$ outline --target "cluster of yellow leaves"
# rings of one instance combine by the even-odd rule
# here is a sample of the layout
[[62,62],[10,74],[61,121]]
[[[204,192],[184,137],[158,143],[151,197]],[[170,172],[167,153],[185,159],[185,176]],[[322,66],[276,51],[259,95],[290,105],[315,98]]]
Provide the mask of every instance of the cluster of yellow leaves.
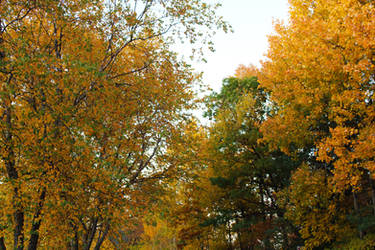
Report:
[[45,248],[58,248],[65,247],[76,249],[96,244],[95,249],[99,248],[108,234],[114,234],[130,220],[140,215],[160,190],[163,179],[172,177],[175,173],[173,159],[166,156],[167,149],[180,135],[183,111],[190,108],[193,96],[192,87],[197,78],[186,63],[178,61],[175,54],[170,51],[168,41],[173,37],[164,35],[169,31],[181,32],[194,42],[201,36],[195,29],[200,26],[225,28],[226,24],[214,14],[212,6],[196,1],[147,1],[140,5],[136,1],[60,1],[56,0],[38,1],[20,1],[6,0],[0,2],[0,128],[2,132],[0,139],[0,197],[4,202],[1,208],[0,244],[22,249],[27,245],[32,249],[38,246]]
[[[362,200],[358,201],[354,198],[354,209],[358,214],[358,203],[367,204],[364,197],[370,200],[369,190],[375,173],[374,118],[375,40],[375,7],[373,1],[351,0],[290,0],[290,18],[287,24],[279,23],[275,24],[276,34],[269,37],[270,47],[259,77],[261,86],[271,92],[270,103],[276,108],[270,118],[262,124],[263,140],[272,144],[275,148],[279,147],[286,152],[297,155],[310,147],[309,157],[316,163],[308,162],[309,167],[303,167],[295,173],[291,188],[292,206],[288,208],[289,217],[301,226],[301,235],[307,239],[306,244],[310,248],[334,240],[335,237],[345,235],[341,230],[338,222],[345,212],[340,210],[340,202],[336,200],[335,196],[346,196],[345,192],[362,192]],[[321,199],[317,204],[307,204],[311,202],[316,202]],[[359,229],[361,238],[363,232]],[[344,219],[339,223],[345,224]]]
[[292,178],[290,187],[282,192],[279,193],[280,203],[284,203],[287,210],[286,218],[290,220],[297,225],[301,225],[300,233],[305,240],[305,245],[308,249],[312,249],[321,245],[335,240],[340,241],[352,233],[349,224],[346,220],[346,209],[339,204],[343,202],[333,191],[331,179],[321,170],[312,173],[305,164],[294,173]]
[[[278,35],[270,37],[270,49],[267,56],[269,60],[264,62],[260,81],[263,86],[272,92],[272,100],[280,108],[276,116],[265,124],[264,129],[265,138],[279,144],[287,150],[287,146],[292,142],[302,147],[312,143],[319,145],[319,154],[322,160],[329,161],[334,159],[326,154],[332,152],[341,160],[334,162],[337,169],[346,169],[351,172],[351,167],[344,167],[349,162],[366,159],[361,157],[362,152],[368,154],[373,150],[373,144],[369,143],[364,147],[365,141],[373,127],[374,106],[372,100],[374,69],[374,45],[375,9],[372,2],[351,0],[345,1],[310,1],[291,1],[290,21],[289,25],[277,24],[276,29]],[[337,182],[350,185],[350,178],[337,178]],[[372,168],[367,169],[373,173]]]
[[234,77],[241,79],[248,78],[256,76],[258,76],[258,68],[257,70],[256,66],[252,65],[247,66],[243,65],[239,65],[236,69]]

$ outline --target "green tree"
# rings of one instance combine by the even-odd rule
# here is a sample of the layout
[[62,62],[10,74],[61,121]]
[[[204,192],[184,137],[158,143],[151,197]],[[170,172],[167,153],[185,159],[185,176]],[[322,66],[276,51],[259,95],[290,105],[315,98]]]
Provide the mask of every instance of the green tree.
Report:
[[260,129],[261,124],[269,117],[268,93],[260,88],[256,77],[247,75],[243,78],[229,78],[224,80],[222,89],[220,93],[214,93],[208,97],[208,110],[207,114],[213,120],[209,134],[209,153],[210,165],[212,169],[211,184],[222,190],[221,196],[217,197],[210,218],[203,224],[216,226],[225,225],[228,231],[227,238],[229,248],[239,247],[243,249],[254,247],[265,247],[269,249],[276,248],[281,245],[285,248],[291,247],[296,243],[291,236],[298,238],[293,227],[284,217],[284,209],[278,206],[276,193],[288,185],[291,173],[298,165],[290,157],[278,150],[271,149],[267,143],[261,142],[262,136]]

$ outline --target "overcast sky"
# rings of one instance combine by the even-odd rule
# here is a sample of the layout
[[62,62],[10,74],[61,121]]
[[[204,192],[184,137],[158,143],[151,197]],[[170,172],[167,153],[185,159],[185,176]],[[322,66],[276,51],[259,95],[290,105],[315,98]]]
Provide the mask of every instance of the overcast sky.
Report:
[[193,67],[200,71],[204,71],[204,82],[216,91],[220,89],[222,79],[233,74],[238,65],[243,64],[247,65],[251,64],[258,65],[263,56],[267,50],[268,46],[267,35],[271,34],[273,30],[272,21],[276,19],[287,21],[288,13],[288,0],[221,0],[222,6],[218,13],[233,26],[234,32],[226,34],[222,33],[217,34],[213,39],[216,51],[212,53],[205,54],[205,58],[207,59],[207,63],[193,63]]

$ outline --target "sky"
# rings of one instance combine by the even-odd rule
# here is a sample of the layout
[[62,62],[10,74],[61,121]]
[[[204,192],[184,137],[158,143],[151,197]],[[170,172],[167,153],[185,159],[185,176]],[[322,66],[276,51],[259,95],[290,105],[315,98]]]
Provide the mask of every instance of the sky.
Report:
[[192,66],[199,71],[203,71],[203,78],[204,84],[208,84],[214,91],[219,91],[223,79],[234,74],[236,68],[241,64],[247,65],[252,64],[259,66],[259,62],[263,59],[268,47],[268,43],[267,36],[273,32],[272,20],[282,20],[287,21],[288,15],[288,0],[221,0],[222,6],[217,13],[230,23],[235,33],[227,33],[221,32],[212,38],[215,44],[215,53],[208,52],[204,55],[208,63],[192,63]]

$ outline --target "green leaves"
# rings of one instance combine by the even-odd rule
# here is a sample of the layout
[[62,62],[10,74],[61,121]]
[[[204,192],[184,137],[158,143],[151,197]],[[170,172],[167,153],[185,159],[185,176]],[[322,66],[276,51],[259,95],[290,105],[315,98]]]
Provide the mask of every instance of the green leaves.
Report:
[[[285,188],[289,183],[289,177],[298,164],[279,150],[272,150],[265,142],[261,142],[262,136],[259,128],[269,115],[268,94],[260,88],[256,77],[249,77],[237,78],[233,77],[224,80],[221,92],[210,95],[206,100],[207,110],[206,114],[212,121],[209,132],[209,149],[210,167],[213,171],[210,180],[212,185],[220,190],[212,201],[211,215],[203,225],[213,225],[215,229],[224,228],[229,231],[229,240],[234,231],[239,237],[237,242],[227,242],[227,244],[246,246],[254,246],[261,244],[256,239],[271,248],[270,242],[277,244],[282,244],[286,247],[289,243],[285,240],[287,223],[277,220],[275,214],[283,214],[283,210],[276,202],[275,192]],[[251,74],[253,70],[241,67],[237,72],[242,75]],[[285,237],[281,240],[277,235],[283,233]]]

